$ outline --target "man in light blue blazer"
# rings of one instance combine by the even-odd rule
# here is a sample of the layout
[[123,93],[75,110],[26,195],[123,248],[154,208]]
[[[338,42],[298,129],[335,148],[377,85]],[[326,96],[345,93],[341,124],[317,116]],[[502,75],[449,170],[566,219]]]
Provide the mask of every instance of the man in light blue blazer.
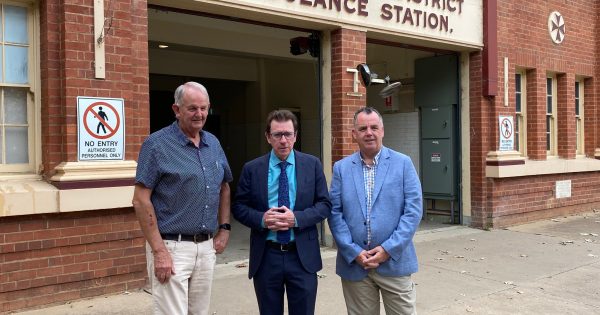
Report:
[[422,194],[420,182],[413,164],[409,157],[383,146],[382,141],[384,134],[383,120],[379,112],[373,108],[366,107],[360,109],[355,113],[352,134],[360,150],[334,164],[330,195],[333,209],[328,221],[338,249],[336,267],[336,272],[342,279],[342,285],[348,313],[360,315],[380,314],[380,293],[383,300],[386,314],[416,314],[416,290],[410,275],[419,270],[415,248],[412,240],[422,216]]

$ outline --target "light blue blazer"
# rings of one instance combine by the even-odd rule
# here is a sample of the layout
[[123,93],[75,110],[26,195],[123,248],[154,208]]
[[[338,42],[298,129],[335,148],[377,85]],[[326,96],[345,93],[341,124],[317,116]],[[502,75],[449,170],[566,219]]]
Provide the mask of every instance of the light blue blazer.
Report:
[[378,163],[372,200],[373,204],[371,214],[372,245],[367,249],[366,200],[361,157],[357,152],[339,161],[334,164],[330,195],[332,210],[328,222],[338,248],[336,267],[336,273],[345,280],[356,281],[362,280],[369,273],[353,260],[363,251],[381,245],[391,257],[377,268],[376,272],[384,276],[405,276],[414,273],[418,270],[417,256],[412,239],[422,217],[422,188],[417,174],[410,157],[382,146]]

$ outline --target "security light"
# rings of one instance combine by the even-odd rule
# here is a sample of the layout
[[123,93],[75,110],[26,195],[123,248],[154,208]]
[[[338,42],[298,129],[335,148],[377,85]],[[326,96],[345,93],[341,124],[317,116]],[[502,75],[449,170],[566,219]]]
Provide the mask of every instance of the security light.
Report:
[[379,94],[383,99],[392,95],[395,89],[399,88],[402,84],[398,81],[399,82],[390,83],[390,77],[386,76],[384,80],[378,79],[378,75],[370,70],[367,64],[363,63],[357,66],[357,70],[359,71],[361,79],[366,88],[373,83],[386,84],[388,85],[382,89]]

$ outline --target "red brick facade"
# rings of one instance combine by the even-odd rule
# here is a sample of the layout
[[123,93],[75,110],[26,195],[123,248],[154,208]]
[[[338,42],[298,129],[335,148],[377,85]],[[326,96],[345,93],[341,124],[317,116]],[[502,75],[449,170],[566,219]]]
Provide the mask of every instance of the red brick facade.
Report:
[[[532,161],[546,161],[546,77],[549,72],[557,78],[557,157],[566,160],[576,159],[574,81],[584,76],[585,155],[594,159],[595,150],[600,147],[600,35],[600,3],[596,0],[568,1],[510,1],[497,2],[497,77],[484,78],[483,69],[489,55],[473,51],[469,57],[469,88],[468,92],[470,130],[462,130],[470,135],[471,225],[478,227],[500,227],[600,207],[600,171],[499,178],[488,177],[485,172],[488,153],[498,150],[499,135],[497,125],[498,115],[514,115],[515,71],[525,71],[527,107],[526,112],[527,158]],[[142,142],[149,132],[148,14],[146,1],[115,0],[105,3],[105,16],[113,21],[106,34],[106,79],[94,79],[93,1],[70,0],[66,1],[42,0],[39,4],[40,21],[41,139],[43,174],[48,179],[60,162],[77,162],[77,96],[124,98],[125,103],[126,135],[125,160],[136,160]],[[8,311],[143,287],[146,275],[143,239],[132,208],[0,217],[0,313]],[[335,162],[356,150],[351,133],[353,114],[359,107],[366,105],[366,89],[361,84],[353,95],[354,74],[346,71],[367,60],[367,32],[341,28],[331,32],[331,125],[332,143],[331,160]],[[548,34],[547,19],[552,11],[559,11],[566,20],[566,37],[562,45],[553,44]],[[554,185],[557,180],[572,180],[571,198],[555,199]],[[509,106],[504,106],[504,58],[508,58]],[[484,96],[484,84],[497,81],[497,97]]]
[[355,69],[358,64],[366,62],[366,32],[344,29],[339,29],[332,32],[332,58],[331,91],[332,95],[331,114],[332,119],[331,123],[332,127],[332,161],[335,162],[352,153],[356,150],[351,133],[353,122],[353,113],[361,107],[366,105],[366,90],[364,86],[360,85],[358,90],[361,96],[349,95],[346,93],[353,91],[354,79],[354,74],[347,71],[347,69]]
[[[471,149],[472,225],[480,227],[500,227],[572,212],[588,211],[600,204],[600,192],[598,188],[599,172],[585,172],[505,178],[490,178],[485,176],[486,153],[497,150],[499,138],[496,126],[498,115],[515,115],[514,98],[515,89],[514,78],[516,70],[526,70],[527,116],[527,157],[531,160],[546,160],[546,74],[555,74],[557,87],[557,155],[559,159],[576,159],[575,78],[584,77],[585,101],[584,115],[585,153],[587,157],[594,158],[594,150],[600,146],[600,136],[598,128],[600,86],[597,79],[600,72],[600,61],[598,57],[600,42],[597,32],[599,20],[600,3],[590,0],[577,2],[551,1],[534,1],[524,2],[506,1],[498,2],[497,24],[498,52],[498,96],[491,98],[483,98],[480,86],[481,78],[480,53],[472,53],[470,63],[470,79]],[[551,41],[547,27],[547,19],[552,11],[559,11],[565,19],[566,36],[562,44],[555,44]],[[564,199],[554,199],[554,182],[558,180],[572,180],[572,196]],[[509,107],[504,106],[503,68],[505,56],[509,63]]]
[[145,244],[134,213],[130,208],[111,210],[41,215],[8,217],[0,219],[0,289],[0,313],[47,304],[136,289],[144,286],[146,275]]
[[[149,132],[149,109],[147,17],[147,1],[128,1],[120,0],[107,2],[105,12],[106,18],[112,18],[112,25],[105,37],[106,79],[95,79],[94,58],[93,1],[59,1],[49,0],[39,2],[40,23],[41,121],[43,174],[49,179],[58,163],[77,161],[77,96],[124,98],[127,132],[126,135],[125,160],[135,160],[142,142]],[[132,208],[55,214],[0,217],[0,314],[7,311],[139,288],[144,285],[146,277],[144,241]]]
[[62,2],[49,0],[40,2],[40,60],[42,95],[42,158],[45,175],[51,176],[54,168],[61,162],[77,161],[77,96],[123,98],[125,102],[125,113],[127,129],[126,137],[125,160],[135,160],[142,142],[149,132],[149,108],[147,18],[147,1],[112,1],[105,8],[105,17],[112,20],[110,29],[107,28],[105,40],[106,79],[95,79],[94,64],[94,42],[93,1],[70,1]]

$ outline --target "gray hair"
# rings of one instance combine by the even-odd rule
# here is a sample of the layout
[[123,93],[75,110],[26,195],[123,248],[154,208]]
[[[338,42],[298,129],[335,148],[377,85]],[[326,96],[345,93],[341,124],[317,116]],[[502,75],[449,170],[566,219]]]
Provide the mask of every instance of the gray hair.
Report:
[[353,119],[353,124],[355,128],[357,123],[357,118],[360,113],[364,113],[368,115],[368,114],[375,113],[378,115],[381,124],[383,127],[383,119],[381,115],[375,108],[371,107],[363,107],[361,108],[355,112]]
[[209,95],[206,88],[201,84],[193,81],[189,81],[181,85],[175,90],[174,97],[174,104],[178,106],[182,106],[182,100],[188,88],[196,89],[203,93],[206,97],[210,105],[210,102]]

